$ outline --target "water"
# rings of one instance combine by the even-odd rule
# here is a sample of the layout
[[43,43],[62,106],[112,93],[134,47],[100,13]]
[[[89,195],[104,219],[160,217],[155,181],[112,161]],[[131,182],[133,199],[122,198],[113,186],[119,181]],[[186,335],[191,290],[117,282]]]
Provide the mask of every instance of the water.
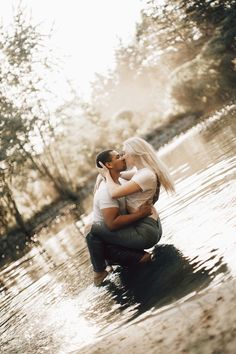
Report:
[[176,182],[177,194],[172,197],[162,194],[157,206],[161,216],[164,232],[156,262],[137,271],[125,271],[118,268],[103,288],[95,288],[92,284],[92,272],[84,241],[75,224],[69,224],[61,228],[59,223],[53,229],[44,229],[38,237],[38,243],[25,256],[1,269],[0,274],[1,301],[0,306],[0,333],[2,353],[69,353],[95,341],[113,331],[117,331],[121,325],[130,321],[144,321],[148,317],[169,309],[180,301],[185,301],[204,289],[212,287],[236,275],[236,264],[234,259],[236,252],[235,225],[236,165],[236,138],[235,107],[228,107],[203,123],[199,124],[160,150],[163,160],[167,163]]

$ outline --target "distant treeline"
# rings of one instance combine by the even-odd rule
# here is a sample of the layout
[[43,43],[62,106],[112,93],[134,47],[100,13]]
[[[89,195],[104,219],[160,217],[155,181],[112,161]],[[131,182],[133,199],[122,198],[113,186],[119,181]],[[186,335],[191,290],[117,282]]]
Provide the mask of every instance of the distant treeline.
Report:
[[115,70],[104,76],[99,75],[94,85],[92,104],[93,108],[101,115],[110,118],[123,107],[127,110],[136,111],[144,118],[149,121],[148,128],[165,116],[188,112],[208,112],[235,98],[236,88],[236,20],[236,0],[225,1],[215,0],[177,0],[167,1],[161,5],[157,0],[149,0],[142,14],[141,22],[137,26],[135,39],[127,46],[121,44],[117,51],[116,58],[117,64]]
[[123,140],[131,135],[140,135],[151,131],[167,121],[190,114],[198,116],[211,112],[226,103],[235,100],[236,86],[236,0],[227,1],[207,0],[179,0],[167,1],[161,5],[156,0],[149,0],[143,10],[141,20],[137,25],[135,39],[128,45],[120,44],[116,51],[116,67],[106,75],[98,75],[93,85],[91,100],[86,102],[76,95],[52,112],[47,103],[54,95],[47,86],[47,78],[57,65],[56,60],[45,48],[45,35],[26,18],[24,9],[18,8],[11,26],[7,28],[1,27],[0,36],[0,113],[0,236],[17,227],[27,233],[26,222],[47,205],[59,198],[77,200],[79,188],[94,171],[94,157],[99,150],[109,147],[119,147]]
[[[53,93],[48,90],[45,78],[49,75],[55,65],[45,48],[45,36],[27,19],[23,8],[18,8],[10,26],[6,28],[2,26],[0,30],[0,53],[1,57],[0,70],[0,134],[1,138],[0,145],[0,235],[8,233],[12,228],[17,227],[27,233],[27,229],[23,210],[27,210],[26,214],[28,218],[38,211],[38,204],[41,208],[60,196],[66,198],[77,198],[76,190],[70,178],[65,162],[62,158],[58,141],[59,137],[57,129],[60,122],[49,111],[47,103],[50,99],[54,99]],[[32,181],[34,185],[32,190],[27,189]],[[44,181],[38,186],[37,184],[39,180]],[[20,211],[19,204],[23,206]]]

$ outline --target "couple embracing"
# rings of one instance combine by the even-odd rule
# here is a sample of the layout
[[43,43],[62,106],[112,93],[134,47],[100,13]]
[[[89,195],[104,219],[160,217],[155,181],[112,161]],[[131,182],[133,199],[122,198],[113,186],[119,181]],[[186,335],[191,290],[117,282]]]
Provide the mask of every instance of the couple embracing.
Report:
[[151,253],[144,250],[151,248],[160,240],[162,233],[161,223],[157,212],[153,204],[158,200],[161,186],[168,192],[174,192],[174,186],[169,174],[165,166],[157,157],[155,151],[151,145],[141,138],[137,137],[133,137],[126,140],[123,144],[123,152],[119,153],[114,150],[107,150],[100,153],[96,159],[96,164],[100,172],[98,176],[95,188],[93,211],[93,224],[90,231],[86,237],[87,244],[94,273],[94,284],[99,287],[108,274],[106,268],[108,264],[114,263],[124,265],[148,263],[151,259]]

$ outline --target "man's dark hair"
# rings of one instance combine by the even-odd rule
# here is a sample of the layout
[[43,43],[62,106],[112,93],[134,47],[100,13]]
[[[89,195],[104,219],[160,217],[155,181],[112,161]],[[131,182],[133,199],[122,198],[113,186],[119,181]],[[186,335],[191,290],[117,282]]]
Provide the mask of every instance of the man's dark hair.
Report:
[[96,166],[100,168],[101,168],[101,165],[98,163],[101,162],[104,164],[108,162],[112,162],[111,161],[112,158],[111,153],[113,150],[110,149],[108,150],[103,151],[97,155],[96,160]]

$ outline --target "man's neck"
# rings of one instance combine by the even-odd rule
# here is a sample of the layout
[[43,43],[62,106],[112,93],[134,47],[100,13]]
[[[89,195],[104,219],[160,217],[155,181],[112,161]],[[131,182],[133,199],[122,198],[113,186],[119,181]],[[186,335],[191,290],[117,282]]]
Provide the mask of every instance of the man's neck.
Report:
[[115,183],[119,184],[119,182],[120,172],[115,172],[117,171],[110,170],[110,174],[112,178]]

